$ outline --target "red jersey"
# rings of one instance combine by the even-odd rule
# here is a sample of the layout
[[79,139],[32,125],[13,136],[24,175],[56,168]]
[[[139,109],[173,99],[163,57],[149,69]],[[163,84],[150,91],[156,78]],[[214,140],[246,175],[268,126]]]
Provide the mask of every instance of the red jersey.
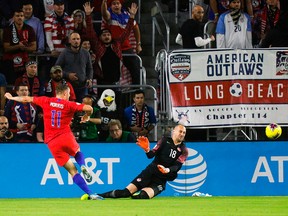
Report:
[[75,102],[65,100],[54,97],[46,97],[44,96],[40,97],[33,97],[33,103],[43,108],[44,130],[44,135],[45,139],[44,142],[47,143],[58,136],[65,133],[69,133],[73,136],[70,126],[70,124],[75,112],[84,110],[83,109],[84,104],[80,104]]

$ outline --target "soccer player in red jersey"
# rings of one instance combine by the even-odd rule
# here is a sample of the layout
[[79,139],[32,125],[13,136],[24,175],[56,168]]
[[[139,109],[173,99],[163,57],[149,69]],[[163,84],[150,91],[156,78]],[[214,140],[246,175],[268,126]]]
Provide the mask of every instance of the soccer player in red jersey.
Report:
[[75,112],[79,111],[83,111],[86,113],[82,117],[80,123],[88,121],[94,109],[89,105],[81,104],[69,101],[70,93],[70,88],[66,85],[58,85],[56,88],[56,97],[41,97],[19,96],[14,97],[9,93],[4,94],[7,99],[25,103],[30,101],[43,108],[44,130],[44,142],[47,143],[48,147],[59,166],[63,166],[71,175],[74,183],[78,185],[86,194],[86,196],[82,196],[81,199],[104,199],[97,194],[93,194],[82,177],[78,172],[70,157],[73,156],[78,164],[80,165],[82,172],[87,182],[92,182],[92,176],[85,165],[85,159],[83,154],[80,150],[80,147],[75,138],[70,128],[70,124]]

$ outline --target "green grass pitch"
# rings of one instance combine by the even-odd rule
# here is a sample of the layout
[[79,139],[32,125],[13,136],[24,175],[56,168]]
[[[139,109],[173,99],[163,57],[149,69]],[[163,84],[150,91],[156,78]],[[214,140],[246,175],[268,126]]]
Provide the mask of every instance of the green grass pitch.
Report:
[[195,216],[243,216],[288,216],[288,197],[284,196],[270,197],[246,197],[157,197],[150,200],[115,199],[106,199],[102,201],[94,200],[80,201],[82,200],[74,198],[44,199],[0,199],[0,216],[16,216],[20,215],[31,216],[75,216],[88,216],[92,215],[99,216],[147,216],[184,216],[188,215]]

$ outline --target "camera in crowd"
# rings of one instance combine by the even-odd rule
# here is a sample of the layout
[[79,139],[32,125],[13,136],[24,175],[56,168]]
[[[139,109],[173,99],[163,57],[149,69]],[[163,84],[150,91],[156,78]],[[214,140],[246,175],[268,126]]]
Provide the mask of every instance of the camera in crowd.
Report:
[[84,123],[80,123],[81,121],[82,116],[86,114],[85,113],[84,111],[82,112],[76,112],[74,115],[71,126],[71,129],[77,141],[81,136],[81,138],[86,137],[85,133],[86,135],[87,125]]
[[4,135],[4,136],[8,138],[12,136],[12,132],[11,131],[7,129]]

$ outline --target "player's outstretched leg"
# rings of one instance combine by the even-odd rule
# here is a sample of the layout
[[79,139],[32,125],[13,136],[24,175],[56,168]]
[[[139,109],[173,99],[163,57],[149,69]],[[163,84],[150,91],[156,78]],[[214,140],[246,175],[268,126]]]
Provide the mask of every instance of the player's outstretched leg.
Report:
[[81,170],[86,181],[89,183],[92,181],[92,175],[90,173],[88,169],[85,165],[85,158],[83,153],[79,151],[78,151],[74,157],[76,161],[79,165],[81,168]]
[[96,194],[93,194],[91,190],[89,188],[84,179],[78,172],[76,168],[71,159],[69,159],[64,166],[65,169],[69,172],[72,177],[74,183],[86,193],[87,194],[83,196],[82,195],[81,200],[90,199],[96,200],[95,199],[99,200],[103,199],[102,197]]
[[100,194],[98,194],[104,198],[126,198],[131,196],[131,195],[130,191],[126,188],[122,190],[115,190],[107,192]]

